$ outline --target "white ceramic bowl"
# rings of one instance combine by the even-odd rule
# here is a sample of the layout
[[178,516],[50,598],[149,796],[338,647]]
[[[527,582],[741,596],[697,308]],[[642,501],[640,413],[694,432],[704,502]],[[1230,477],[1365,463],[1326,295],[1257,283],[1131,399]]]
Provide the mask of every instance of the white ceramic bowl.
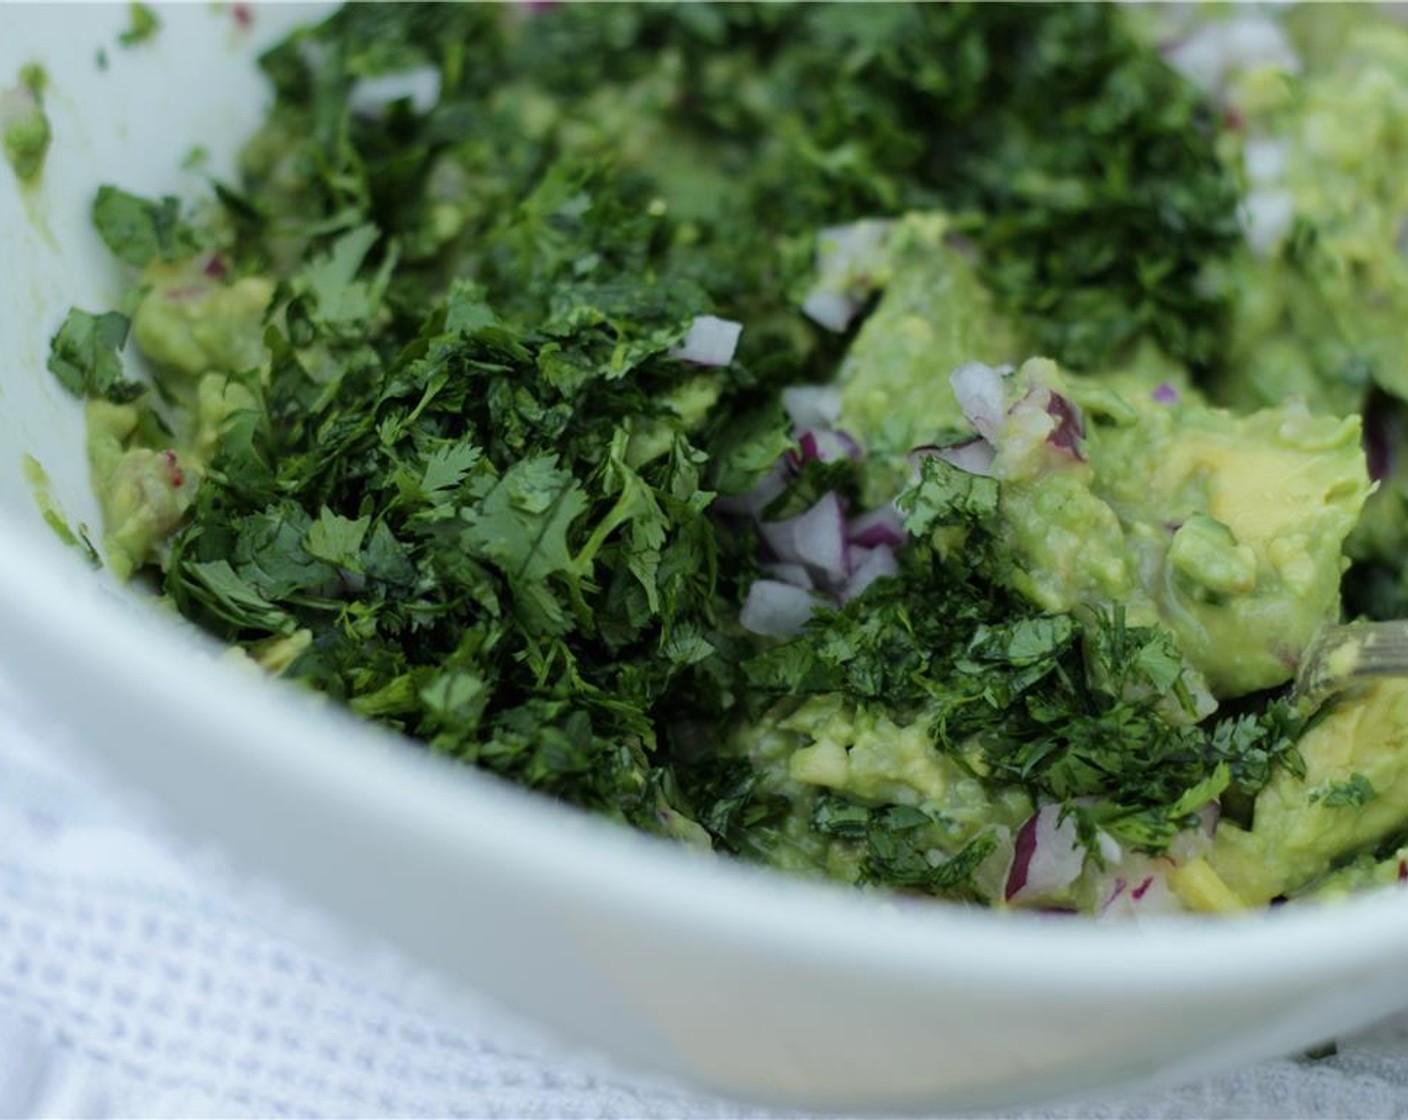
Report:
[[[121,278],[86,221],[93,192],[105,180],[145,193],[198,192],[200,178],[176,168],[193,142],[207,145],[220,172],[264,105],[252,52],[300,16],[294,9],[256,9],[252,36],[210,4],[164,9],[158,40],[130,51],[114,46],[127,7],[0,7],[0,83],[8,84],[26,60],[48,67],[54,143],[40,190],[26,194],[0,165],[0,663],[121,775],[161,803],[170,821],[362,928],[382,936],[441,973],[637,1065],[758,1101],[835,1109],[906,1110],[1009,1106],[1078,1092],[1188,1077],[1312,1044],[1408,1005],[1408,893],[1363,898],[1337,909],[1285,911],[1234,921],[1175,921],[1135,928],[964,912],[939,905],[894,905],[703,858],[619,830],[444,763],[217,660],[214,650],[85,566],[45,527],[20,461],[30,453],[49,471],[53,497],[71,523],[97,524],[83,460],[81,412],[44,371],[48,339],[71,303],[99,310],[117,297]],[[95,66],[97,47],[107,47],[109,69]]]

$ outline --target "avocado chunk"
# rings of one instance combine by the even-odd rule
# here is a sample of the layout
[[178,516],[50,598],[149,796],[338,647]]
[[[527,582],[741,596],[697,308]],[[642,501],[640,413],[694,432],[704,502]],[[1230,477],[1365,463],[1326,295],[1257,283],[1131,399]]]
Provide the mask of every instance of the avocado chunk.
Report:
[[1225,821],[1220,824],[1207,862],[1247,906],[1258,906],[1311,885],[1344,860],[1379,844],[1408,826],[1408,680],[1384,678],[1341,700],[1327,716],[1303,736],[1298,746],[1306,768],[1303,777],[1279,769],[1256,799],[1250,830]]
[[[1014,586],[1047,610],[1061,611],[1104,602],[1124,603],[1136,625],[1162,620],[1216,697],[1226,698],[1277,686],[1291,679],[1303,649],[1322,626],[1339,620],[1339,579],[1348,563],[1341,551],[1370,491],[1357,418],[1316,417],[1297,401],[1243,416],[1203,405],[1189,395],[1161,402],[1149,394],[1122,398],[1105,388],[1095,395],[1081,382],[1068,382],[1050,361],[1032,360],[1006,381],[1010,408],[993,469],[1003,481],[1002,511]],[[1020,402],[1055,396],[1089,405],[1083,434],[1072,447],[1050,441],[1058,422],[1050,409],[1025,407]]]
[[953,368],[977,359],[997,365],[1015,360],[1020,354],[1014,330],[996,308],[992,295],[978,277],[976,266],[950,238],[950,223],[942,213],[912,214],[896,223],[887,241],[882,264],[870,283],[886,290],[856,336],[837,375],[842,394],[841,425],[854,433],[872,454],[902,456],[918,445],[932,443],[940,434],[967,426],[947,380]]

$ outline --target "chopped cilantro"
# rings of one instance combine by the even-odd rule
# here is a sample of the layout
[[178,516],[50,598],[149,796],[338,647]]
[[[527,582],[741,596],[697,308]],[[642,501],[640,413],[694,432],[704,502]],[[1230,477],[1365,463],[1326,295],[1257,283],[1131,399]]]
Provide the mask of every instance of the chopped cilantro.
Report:
[[190,253],[196,246],[195,235],[181,219],[179,200],[169,196],[156,201],[144,199],[109,185],[104,185],[99,189],[93,205],[93,222],[105,244],[118,258],[135,267],[142,267],[154,259],[172,261]]
[[1326,782],[1312,790],[1309,795],[1309,803],[1322,805],[1326,808],[1362,808],[1377,797],[1378,793],[1370,781],[1362,774],[1356,772],[1343,780]]
[[125,378],[121,352],[127,340],[130,320],[117,312],[107,312],[96,315],[75,308],[71,310],[52,341],[48,368],[66,389],[78,397],[100,397],[119,403],[134,399],[144,391],[143,386]]

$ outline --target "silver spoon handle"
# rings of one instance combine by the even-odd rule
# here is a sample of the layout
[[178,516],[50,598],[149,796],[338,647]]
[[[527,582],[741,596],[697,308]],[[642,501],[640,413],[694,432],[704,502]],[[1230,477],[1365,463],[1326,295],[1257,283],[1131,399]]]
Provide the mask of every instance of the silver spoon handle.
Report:
[[1358,680],[1386,676],[1408,676],[1408,621],[1395,620],[1383,622],[1358,622],[1327,627],[1306,648],[1294,683],[1294,694],[1304,702],[1317,705]]

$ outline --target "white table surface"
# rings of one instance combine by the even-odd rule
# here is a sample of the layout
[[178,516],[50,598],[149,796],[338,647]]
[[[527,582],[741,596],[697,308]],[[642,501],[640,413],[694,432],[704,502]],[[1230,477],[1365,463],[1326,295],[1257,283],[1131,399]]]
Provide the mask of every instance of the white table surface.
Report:
[[[165,835],[125,794],[109,788],[55,728],[0,682],[0,1117],[259,1116],[743,1117],[769,1114],[616,1071],[599,1059],[560,1048],[470,997],[446,998],[433,981],[385,951],[350,953],[316,924],[223,866],[217,854],[192,848]],[[1341,1042],[1333,1057],[1272,1061],[1172,1091],[1039,1107],[1020,1115],[1064,1117],[1408,1117],[1408,1018],[1406,1014]]]

